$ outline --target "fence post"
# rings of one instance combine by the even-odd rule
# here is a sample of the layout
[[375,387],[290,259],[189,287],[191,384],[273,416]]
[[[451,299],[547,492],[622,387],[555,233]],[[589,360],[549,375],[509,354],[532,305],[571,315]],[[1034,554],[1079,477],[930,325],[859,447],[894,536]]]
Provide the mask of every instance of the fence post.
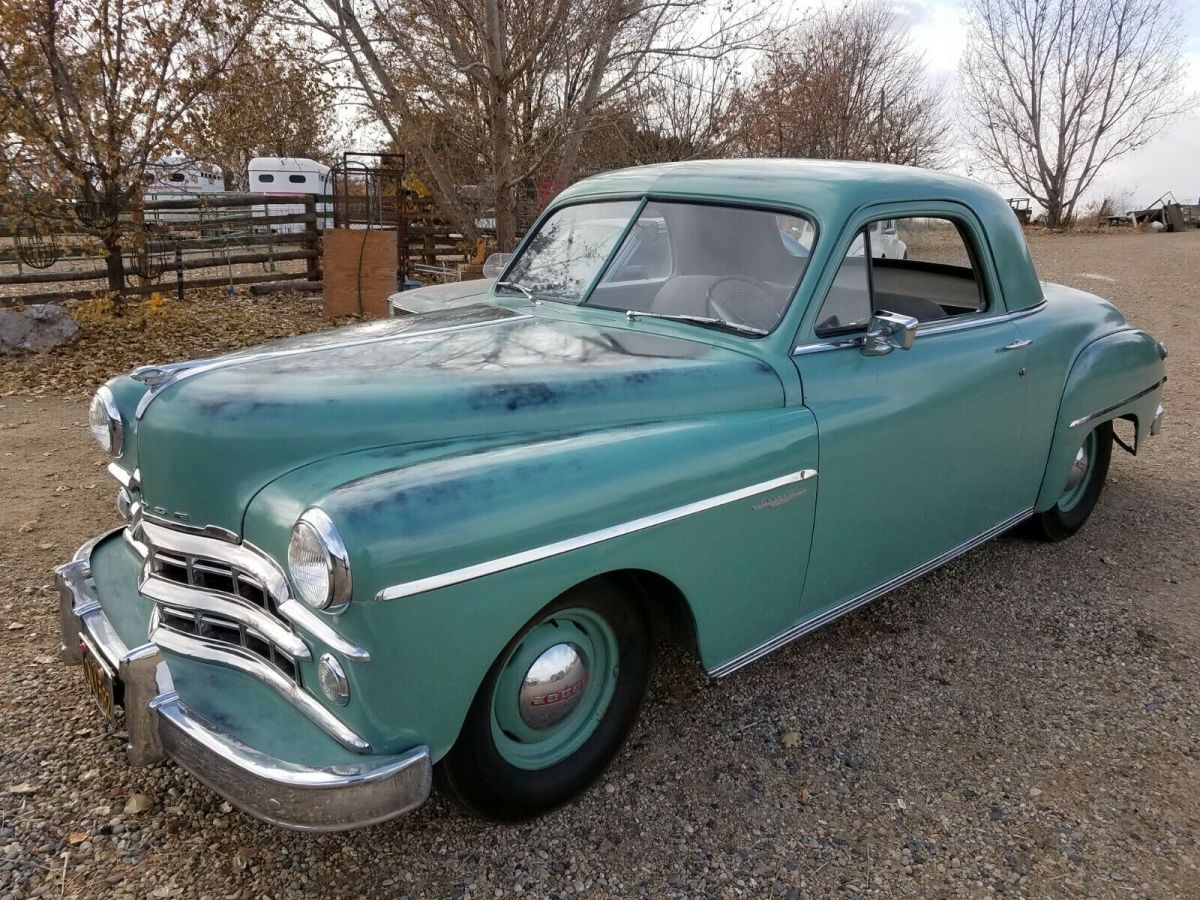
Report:
[[175,260],[177,291],[177,298],[181,303],[184,299],[184,273],[182,248],[180,239],[176,237],[175,244]]
[[145,275],[149,270],[146,240],[144,198],[142,187],[138,185],[133,198],[133,206],[130,212],[133,229],[133,242],[136,258],[136,274],[138,286],[146,289],[152,281]]
[[304,204],[305,214],[312,217],[310,221],[305,222],[305,238],[304,246],[312,255],[306,259],[306,273],[308,281],[321,281],[320,258],[320,233],[317,220],[318,215],[316,198],[316,194],[306,194]]

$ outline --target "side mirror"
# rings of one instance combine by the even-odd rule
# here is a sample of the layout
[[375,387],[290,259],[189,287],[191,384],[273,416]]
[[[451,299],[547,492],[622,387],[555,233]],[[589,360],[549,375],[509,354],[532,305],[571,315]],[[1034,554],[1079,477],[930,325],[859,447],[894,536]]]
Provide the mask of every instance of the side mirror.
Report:
[[897,349],[907,350],[912,347],[919,321],[913,317],[881,311],[870,318],[860,352],[867,356],[883,356]]

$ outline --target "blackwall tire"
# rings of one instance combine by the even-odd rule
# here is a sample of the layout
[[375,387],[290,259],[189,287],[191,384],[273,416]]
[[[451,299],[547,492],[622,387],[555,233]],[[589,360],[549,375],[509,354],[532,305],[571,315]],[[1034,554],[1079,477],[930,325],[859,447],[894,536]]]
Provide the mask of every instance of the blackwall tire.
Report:
[[599,777],[619,751],[639,713],[652,667],[653,635],[640,604],[613,582],[600,579],[572,588],[544,609],[516,635],[492,666],[476,694],[455,745],[438,765],[439,784],[468,811],[494,821],[516,822],[534,818],[576,797]]
[[[1076,457],[1072,472],[1055,506],[1033,517],[1034,528],[1041,536],[1050,541],[1060,541],[1072,536],[1084,525],[1097,504],[1102,493],[1110,463],[1113,443],[1113,430],[1111,421],[1099,425],[1085,436]],[[1081,476],[1078,470],[1081,465],[1087,466]],[[1080,480],[1072,482],[1078,476]]]

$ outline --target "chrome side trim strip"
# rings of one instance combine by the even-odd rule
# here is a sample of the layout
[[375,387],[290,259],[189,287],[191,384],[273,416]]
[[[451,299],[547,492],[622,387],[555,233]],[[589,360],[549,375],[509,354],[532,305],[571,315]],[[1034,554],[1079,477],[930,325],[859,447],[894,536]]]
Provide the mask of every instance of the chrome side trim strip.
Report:
[[959,545],[908,571],[884,583],[798,624],[752,649],[710,670],[709,675],[719,678],[726,676],[750,663],[897,588],[945,564],[977,547],[1022,521],[1033,512],[1033,506],[1014,515]]
[[150,599],[175,609],[185,610],[190,613],[211,612],[225,617],[254,630],[295,659],[311,661],[312,655],[307,645],[299,637],[260,608],[232,595],[226,595],[213,591],[201,591],[152,574],[142,579],[138,592]]
[[[926,336],[968,330],[1016,320],[1035,314],[1046,307],[1045,299],[1028,308],[1008,313],[960,321],[954,321],[943,324],[932,323],[918,326],[917,336]],[[861,335],[846,339],[797,345],[793,350],[792,355],[797,356],[861,346]]]
[[1168,379],[1164,376],[1160,381],[1124,400],[1090,415],[1075,420],[1070,423],[1069,428],[1075,428],[1103,417],[1134,401],[1143,397],[1157,389]]
[[374,598],[379,601],[394,600],[430,591],[504,571],[616,538],[741,500],[767,491],[816,477],[819,473],[814,469],[805,469],[780,477],[654,514],[557,542],[448,572],[391,586],[380,590]]
[[223,357],[213,360],[205,360],[158,366],[142,366],[129,373],[131,377],[148,385],[149,389],[141,398],[135,412],[135,420],[142,420],[146,410],[156,397],[172,385],[193,376],[243,363],[282,358],[328,349],[346,349],[399,340],[484,327],[530,318],[529,314],[513,313],[502,318],[409,332],[401,331],[364,339],[329,345],[325,347],[315,346]]
[[151,625],[150,640],[161,648],[183,656],[236,669],[259,679],[292,703],[306,716],[346,748],[359,753],[370,753],[370,744],[347,727],[314,698],[280,672],[257,656],[235,645],[214,642],[203,638],[182,634],[165,626],[155,618]]

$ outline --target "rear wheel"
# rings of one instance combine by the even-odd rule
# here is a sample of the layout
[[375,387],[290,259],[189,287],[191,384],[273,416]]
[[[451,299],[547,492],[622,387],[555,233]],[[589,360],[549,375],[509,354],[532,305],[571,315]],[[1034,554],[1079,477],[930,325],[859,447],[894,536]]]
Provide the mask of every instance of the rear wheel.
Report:
[[1085,522],[1096,505],[1103,489],[1111,459],[1113,431],[1111,422],[1104,422],[1087,434],[1077,451],[1070,472],[1056,503],[1052,508],[1035,516],[1034,520],[1043,536],[1052,541],[1062,540],[1074,534]]
[[592,783],[615,756],[638,715],[651,666],[651,637],[640,606],[612,584],[599,580],[570,590],[544,610],[513,639],[490,669],[473,702],[457,742],[439,766],[442,783],[470,811],[494,820],[517,821],[534,817],[565,802]]

